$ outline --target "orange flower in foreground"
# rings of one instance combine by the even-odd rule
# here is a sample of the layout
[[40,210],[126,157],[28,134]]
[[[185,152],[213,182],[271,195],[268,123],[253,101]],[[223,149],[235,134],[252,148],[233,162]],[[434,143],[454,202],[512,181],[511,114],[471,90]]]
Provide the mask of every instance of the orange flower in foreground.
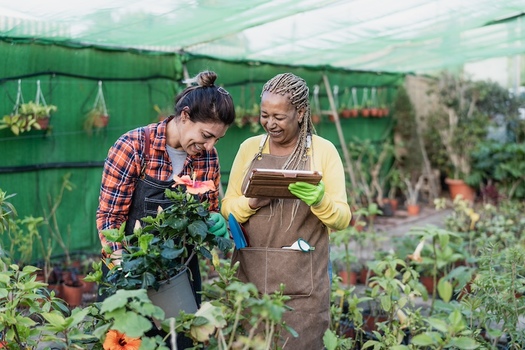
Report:
[[138,350],[141,345],[141,338],[135,338],[129,337],[115,330],[109,330],[106,336],[106,338],[103,344],[103,350]]
[[186,191],[191,194],[202,194],[207,192],[211,190],[215,190],[216,188],[212,180],[204,181],[196,181],[189,176],[185,175],[181,177],[176,176],[174,177],[175,185],[186,185]]

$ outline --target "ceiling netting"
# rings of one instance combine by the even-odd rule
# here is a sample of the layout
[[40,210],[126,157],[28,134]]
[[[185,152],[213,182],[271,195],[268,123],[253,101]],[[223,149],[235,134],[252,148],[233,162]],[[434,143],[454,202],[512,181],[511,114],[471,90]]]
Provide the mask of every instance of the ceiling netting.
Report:
[[524,0],[351,0],[347,1],[313,0],[238,0],[230,1],[208,0],[93,0],[89,1],[37,0],[0,0],[0,37],[11,40],[32,38],[55,41],[68,45],[94,45],[113,48],[138,49],[156,51],[182,52],[228,60],[264,62],[297,66],[326,66],[354,70],[426,73],[488,58],[521,54],[525,52]]

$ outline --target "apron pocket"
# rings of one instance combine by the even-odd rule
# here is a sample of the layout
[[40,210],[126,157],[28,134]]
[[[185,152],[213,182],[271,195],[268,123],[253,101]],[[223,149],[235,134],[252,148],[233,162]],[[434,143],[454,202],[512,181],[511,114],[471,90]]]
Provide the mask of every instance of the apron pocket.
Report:
[[241,281],[254,283],[259,291],[259,292],[269,294],[279,290],[281,284],[285,284],[284,291],[284,295],[297,296],[310,296],[313,291],[313,252],[306,252],[290,250],[286,250],[278,248],[259,248],[247,247],[240,250],[235,250],[232,262],[239,261],[240,265],[236,275]]

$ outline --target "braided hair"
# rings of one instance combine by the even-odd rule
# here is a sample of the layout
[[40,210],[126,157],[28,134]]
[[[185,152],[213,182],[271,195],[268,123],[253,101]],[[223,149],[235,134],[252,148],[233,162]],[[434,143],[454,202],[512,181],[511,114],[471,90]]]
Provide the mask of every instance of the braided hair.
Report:
[[266,92],[284,95],[288,95],[291,104],[299,111],[304,109],[304,117],[300,124],[300,128],[298,140],[294,150],[286,161],[283,167],[285,169],[299,169],[305,166],[300,162],[305,160],[309,147],[307,140],[308,135],[315,134],[315,128],[312,122],[309,99],[309,89],[305,80],[291,73],[284,73],[276,76],[267,82],[263,87],[261,97]]
[[187,107],[189,116],[191,121],[196,122],[210,123],[211,122],[217,123],[218,122],[228,126],[234,122],[235,118],[235,109],[232,97],[223,87],[219,87],[213,84],[217,77],[216,73],[212,71],[203,71],[193,78],[187,80],[184,82],[193,84],[185,88],[175,99],[175,114],[179,116],[183,109]]

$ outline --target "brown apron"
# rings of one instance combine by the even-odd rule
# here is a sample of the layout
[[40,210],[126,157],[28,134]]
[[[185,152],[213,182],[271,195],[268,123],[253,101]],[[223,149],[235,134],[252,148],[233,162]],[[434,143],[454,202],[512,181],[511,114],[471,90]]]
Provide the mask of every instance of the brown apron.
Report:
[[[326,227],[310,210],[309,206],[297,199],[272,200],[272,204],[261,208],[243,225],[246,231],[249,247],[234,251],[231,263],[240,262],[238,276],[241,281],[254,283],[260,292],[269,294],[280,289],[280,283],[285,285],[284,294],[292,298],[286,303],[294,311],[285,311],[284,318],[285,322],[300,335],[296,338],[286,331],[282,331],[284,349],[300,350],[307,349],[319,350],[324,348],[322,338],[329,326],[330,310],[330,287],[328,274],[329,240]],[[248,173],[254,168],[282,168],[287,157],[274,156],[264,153],[259,158],[255,158]],[[282,249],[283,246],[290,246],[300,238],[306,240],[315,250],[307,252]],[[292,222],[293,203],[300,203]],[[311,162],[307,158],[306,165]]]

